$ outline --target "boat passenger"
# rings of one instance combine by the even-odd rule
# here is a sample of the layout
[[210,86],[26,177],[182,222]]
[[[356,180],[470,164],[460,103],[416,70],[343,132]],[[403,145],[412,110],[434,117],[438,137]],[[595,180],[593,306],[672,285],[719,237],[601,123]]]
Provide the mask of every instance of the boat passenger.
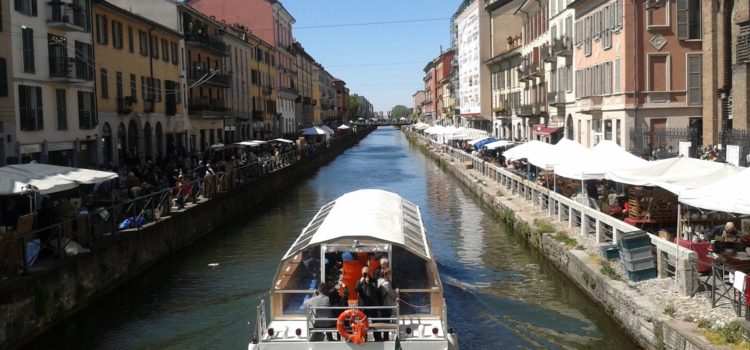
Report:
[[342,254],[343,263],[342,261],[342,276],[341,281],[347,286],[349,293],[349,301],[352,302],[358,300],[358,293],[355,287],[359,276],[361,275],[359,273],[362,268],[362,266],[358,260],[355,255],[356,253],[346,252]]
[[[355,289],[358,294],[358,305],[367,307],[374,306],[379,306],[379,297],[375,280],[370,278],[369,271],[369,267],[363,267],[361,276],[356,285]],[[370,318],[378,317],[378,313],[373,311],[372,309],[365,309],[364,312],[367,317]],[[375,341],[381,341],[379,332],[375,332]]]
[[[324,309],[318,309],[314,310],[316,319],[313,325],[316,328],[334,328],[336,322],[332,320],[316,320],[319,318],[333,319],[334,317],[331,309],[326,309],[331,306],[329,297],[327,294],[327,284],[321,281],[318,285],[314,296],[304,301],[302,305],[306,308],[311,307],[327,307]],[[332,333],[326,331],[325,336],[326,341],[333,341]]]
[[[380,262],[376,262],[377,266],[374,271],[375,271],[373,275],[374,279],[378,280],[381,276],[382,270],[385,268],[389,268],[389,261],[386,257],[382,257],[379,261]],[[373,268],[372,264],[371,264],[370,268]]]
[[[398,294],[391,283],[392,275],[390,268],[385,267],[380,272],[380,277],[377,282],[378,292],[379,293],[382,306],[397,306]],[[391,318],[392,310],[388,309],[382,309],[379,313],[379,318]],[[388,341],[389,339],[389,332],[384,332],[376,332],[376,339],[378,333],[380,334],[383,340]],[[387,265],[387,259],[385,259]]]

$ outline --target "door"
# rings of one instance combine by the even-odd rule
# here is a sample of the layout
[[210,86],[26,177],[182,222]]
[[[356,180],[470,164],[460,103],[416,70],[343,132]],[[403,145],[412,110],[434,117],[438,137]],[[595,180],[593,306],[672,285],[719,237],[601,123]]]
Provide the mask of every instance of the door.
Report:
[[666,119],[661,118],[659,119],[651,119],[650,122],[649,141],[651,149],[654,150],[665,148],[667,145],[665,131],[666,133]]

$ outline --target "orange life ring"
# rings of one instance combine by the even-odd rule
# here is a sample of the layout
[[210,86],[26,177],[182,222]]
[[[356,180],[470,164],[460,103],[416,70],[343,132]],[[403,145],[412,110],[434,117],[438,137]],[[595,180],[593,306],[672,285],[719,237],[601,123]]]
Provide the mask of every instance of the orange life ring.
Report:
[[[339,333],[345,340],[354,342],[355,344],[360,345],[364,343],[367,337],[367,331],[369,324],[369,322],[366,316],[361,310],[352,308],[344,311],[337,319],[337,329]],[[350,326],[352,330],[352,334],[347,332],[344,326],[344,321],[348,319],[350,322]]]

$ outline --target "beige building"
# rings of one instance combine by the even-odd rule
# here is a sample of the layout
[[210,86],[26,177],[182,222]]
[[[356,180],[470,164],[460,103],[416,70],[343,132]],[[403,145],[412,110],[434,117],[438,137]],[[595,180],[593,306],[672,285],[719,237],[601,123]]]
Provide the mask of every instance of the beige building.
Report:
[[98,163],[99,132],[94,89],[94,74],[91,23],[91,3],[85,0],[67,2],[5,1],[0,15],[2,20],[0,28],[0,85],[0,129],[4,142],[0,142],[0,164],[36,161],[60,165],[91,167]]

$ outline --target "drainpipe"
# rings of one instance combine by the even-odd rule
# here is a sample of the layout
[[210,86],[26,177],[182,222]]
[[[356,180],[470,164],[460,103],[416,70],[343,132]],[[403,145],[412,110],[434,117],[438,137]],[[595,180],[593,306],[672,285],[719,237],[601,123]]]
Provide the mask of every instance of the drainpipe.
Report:
[[[639,98],[638,85],[638,67],[638,24],[637,26],[638,20],[636,6],[636,1],[638,0],[633,0],[632,3],[634,16],[633,29],[633,38],[634,42],[633,59],[634,61],[633,70],[635,74],[633,74],[634,85],[633,96],[634,100],[633,117],[634,123],[638,124],[638,117],[637,119],[639,103],[638,98]],[[634,128],[634,131],[639,129],[638,128]],[[624,20],[623,25],[624,27]],[[632,150],[632,144],[631,147]]]

